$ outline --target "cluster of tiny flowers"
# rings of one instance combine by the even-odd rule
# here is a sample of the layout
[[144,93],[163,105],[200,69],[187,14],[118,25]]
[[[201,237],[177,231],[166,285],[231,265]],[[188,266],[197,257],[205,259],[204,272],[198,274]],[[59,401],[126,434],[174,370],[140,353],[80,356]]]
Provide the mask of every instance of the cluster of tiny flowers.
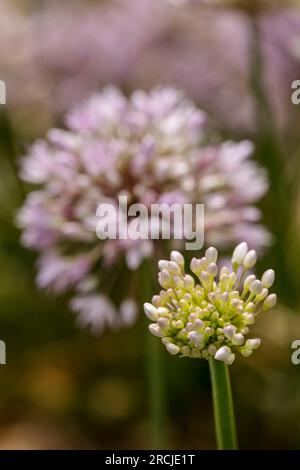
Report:
[[[137,269],[144,258],[150,256],[155,242],[151,240],[113,239],[103,239],[99,234],[96,213],[99,204],[108,202],[116,208],[120,196],[126,196],[129,204],[140,203],[150,210],[152,204],[170,204],[201,203],[205,205],[205,230],[207,243],[218,246],[229,245],[245,239],[253,246],[260,247],[269,244],[269,234],[258,222],[261,213],[253,205],[265,192],[268,186],[265,172],[250,159],[253,148],[250,142],[226,142],[208,146],[205,142],[207,135],[205,114],[181,93],[173,88],[159,88],[150,92],[136,91],[128,99],[117,88],[109,87],[74,109],[66,117],[67,130],[49,129],[47,139],[36,141],[22,161],[21,176],[23,180],[40,187],[29,194],[18,216],[18,223],[22,231],[22,241],[25,246],[38,251],[39,257],[37,282],[39,286],[60,293],[70,288],[79,290],[80,297],[83,283],[85,296],[87,292],[86,285],[93,285],[92,295],[99,292],[95,274],[100,262],[105,266],[113,266],[124,256],[129,270]],[[77,310],[83,302],[76,302]],[[129,216],[124,209],[124,220]]]
[[177,251],[171,252],[170,261],[163,260],[159,261],[159,282],[163,289],[160,294],[154,296],[151,303],[144,303],[144,310],[147,317],[154,322],[149,325],[150,332],[155,336],[160,337],[168,352],[174,355],[179,354],[187,357],[208,359],[212,357],[231,365],[235,358],[234,350],[239,351],[243,356],[248,357],[260,346],[261,340],[257,338],[245,339],[249,332],[249,326],[255,323],[256,315],[271,308],[276,304],[276,294],[269,294],[269,289],[273,284],[275,275],[272,269],[266,271],[260,280],[253,274],[248,273],[256,264],[257,256],[255,250],[248,250],[248,245],[244,241],[235,248],[232,258],[232,271],[223,266],[219,271],[217,264],[218,251],[212,247],[207,249],[203,258],[199,259],[193,258],[190,267],[197,279],[190,275],[185,273],[183,256]]

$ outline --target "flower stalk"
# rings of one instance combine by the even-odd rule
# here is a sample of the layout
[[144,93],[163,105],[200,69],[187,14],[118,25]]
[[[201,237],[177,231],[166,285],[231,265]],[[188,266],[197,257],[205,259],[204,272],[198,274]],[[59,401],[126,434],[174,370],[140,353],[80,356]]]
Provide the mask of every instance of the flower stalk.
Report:
[[234,450],[238,449],[236,430],[232,392],[231,389],[230,377],[228,365],[211,357],[209,360],[209,365],[211,381],[213,403],[217,448],[220,450]]

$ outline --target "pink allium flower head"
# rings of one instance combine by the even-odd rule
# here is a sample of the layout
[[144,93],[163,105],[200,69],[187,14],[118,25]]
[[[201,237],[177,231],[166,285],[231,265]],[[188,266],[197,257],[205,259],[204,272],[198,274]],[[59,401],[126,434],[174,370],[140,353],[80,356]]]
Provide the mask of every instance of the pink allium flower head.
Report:
[[[171,88],[159,88],[150,92],[136,91],[128,99],[118,89],[109,87],[105,89],[71,111],[66,118],[67,130],[52,129],[48,133],[47,139],[39,141],[33,145],[22,162],[21,175],[25,181],[40,185],[39,189],[29,194],[18,216],[19,226],[23,229],[22,240],[25,245],[39,252],[38,275],[37,281],[39,286],[60,293],[71,287],[79,292],[71,306],[74,310],[86,311],[91,304],[92,312],[87,323],[95,319],[97,331],[103,323],[114,324],[113,318],[118,318],[117,323],[131,324],[135,315],[131,304],[126,302],[115,316],[115,307],[111,307],[105,321],[100,318],[104,309],[95,300],[99,294],[99,286],[95,281],[97,268],[100,261],[108,270],[125,257],[129,271],[137,268],[145,257],[151,256],[154,246],[162,250],[159,240],[135,240],[131,239],[99,240],[96,234],[97,217],[96,210],[101,202],[110,202],[117,206],[120,195],[126,195],[129,203],[142,203],[149,207],[153,203],[205,203],[205,243],[225,247],[246,239],[252,247],[259,248],[269,243],[269,233],[258,222],[261,214],[253,205],[267,190],[267,180],[264,171],[251,160],[253,146],[248,140],[237,143],[229,141],[214,145],[207,145],[208,133],[205,114],[180,92]],[[152,224],[159,229],[159,220],[151,220]]]

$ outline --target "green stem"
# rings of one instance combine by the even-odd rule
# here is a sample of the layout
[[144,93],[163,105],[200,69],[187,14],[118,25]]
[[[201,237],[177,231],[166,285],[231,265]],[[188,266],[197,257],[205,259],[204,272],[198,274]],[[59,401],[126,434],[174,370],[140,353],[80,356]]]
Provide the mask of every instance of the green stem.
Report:
[[26,193],[24,188],[23,183],[19,177],[18,172],[16,161],[16,156],[20,154],[18,147],[17,149],[16,139],[13,132],[10,120],[8,116],[6,111],[0,110],[0,128],[1,148],[1,152],[3,150],[7,157],[7,161],[10,167],[12,174],[14,177],[20,193],[21,199],[23,199]]
[[[145,341],[145,355],[147,378],[147,387],[149,403],[150,419],[150,444],[152,449],[162,449],[166,447],[167,438],[166,433],[166,403],[165,370],[163,362],[163,350],[161,345],[157,338],[152,337],[148,330],[148,320]],[[141,282],[143,302],[150,301],[153,295],[153,290],[154,284],[153,279],[153,275],[149,261],[145,261],[141,268]]]
[[237,450],[237,442],[235,421],[232,395],[229,372],[228,366],[224,362],[214,360],[216,359],[210,358],[209,363],[212,391],[214,414],[216,435],[217,441],[217,446],[219,450]]

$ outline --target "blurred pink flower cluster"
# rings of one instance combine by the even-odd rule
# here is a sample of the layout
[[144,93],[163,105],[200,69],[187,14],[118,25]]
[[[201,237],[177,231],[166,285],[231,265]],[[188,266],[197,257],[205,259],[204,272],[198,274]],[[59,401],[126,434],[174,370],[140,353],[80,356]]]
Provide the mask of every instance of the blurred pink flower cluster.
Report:
[[[119,195],[126,195],[130,204],[143,203],[147,208],[153,203],[205,203],[205,243],[225,247],[245,239],[252,247],[261,248],[270,242],[270,235],[258,222],[261,216],[260,211],[252,205],[263,196],[268,186],[265,172],[251,160],[252,145],[248,140],[237,143],[229,141],[209,145],[205,114],[181,93],[171,88],[159,88],[150,92],[136,91],[127,99],[117,88],[109,87],[74,108],[66,117],[67,130],[50,129],[46,140],[37,140],[22,161],[21,176],[23,180],[41,187],[29,194],[18,216],[19,226],[23,229],[22,243],[39,252],[37,284],[58,293],[75,288],[76,295],[71,302],[71,308],[80,314],[80,323],[91,323],[94,330],[101,330],[105,323],[117,326],[122,322],[131,323],[134,317],[133,303],[128,299],[120,305],[119,313],[114,306],[107,308],[108,299],[98,294],[102,287],[97,274],[100,264],[103,272],[125,258],[128,270],[136,270],[144,258],[152,256],[154,243],[156,243],[155,255],[159,256],[162,245],[151,240],[99,240],[96,235],[96,210],[101,201],[117,204]],[[91,306],[89,321],[86,315],[87,305]]]
[[[34,8],[25,15],[11,4],[3,0],[4,13],[0,19],[0,39],[2,45],[0,55],[1,72],[8,83],[8,103],[19,116],[19,125],[25,127],[36,126],[39,130],[47,125],[75,104],[107,84],[113,84],[131,91],[139,87],[148,89],[158,85],[171,85],[182,89],[208,111],[221,126],[232,129],[252,131],[256,129],[256,105],[251,82],[253,29],[251,16],[240,10],[203,5],[185,5],[179,9],[166,0],[115,0],[108,2],[47,2]],[[278,10],[263,10],[257,17],[258,32],[263,58],[263,82],[279,125],[286,126],[290,112],[290,85],[299,71],[300,12],[287,6]],[[42,108],[39,119],[25,120],[29,109],[32,115]]]

